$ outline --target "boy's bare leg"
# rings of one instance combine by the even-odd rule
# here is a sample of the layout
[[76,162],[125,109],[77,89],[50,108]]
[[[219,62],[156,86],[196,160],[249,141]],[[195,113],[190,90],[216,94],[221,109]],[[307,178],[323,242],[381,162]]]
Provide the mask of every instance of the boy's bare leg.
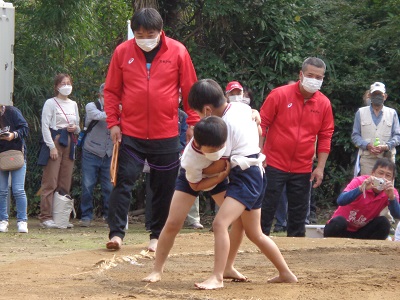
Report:
[[206,290],[222,288],[224,286],[223,281],[223,277],[230,249],[230,240],[228,230],[229,225],[233,223],[242,213],[244,209],[244,205],[230,197],[227,197],[222,204],[214,220],[213,224],[215,245],[214,246],[214,269],[212,275],[206,280],[201,283],[194,283],[197,288]]
[[[231,228],[229,232],[230,246],[229,253],[226,265],[223,276],[224,279],[232,279],[236,281],[246,281],[247,277],[243,275],[238,271],[234,267],[234,263],[240,246],[244,236],[244,227],[243,229],[241,218],[239,218],[233,222]],[[223,200],[224,200],[225,192],[213,196],[214,201],[215,200],[219,207],[222,206]]]
[[247,236],[261,251],[274,265],[278,269],[279,275],[267,281],[273,283],[294,283],[298,281],[296,276],[292,272],[289,268],[280,251],[276,244],[267,236],[263,234],[260,224],[261,209],[257,209],[249,211],[244,211],[242,215],[242,220],[245,231]]
[[163,272],[164,266],[170,251],[173,247],[176,236],[179,232],[183,225],[187,215],[196,198],[196,197],[186,193],[179,191],[175,191],[172,199],[168,217],[166,223],[159,236],[157,249],[155,257],[155,261],[152,273],[146,277],[142,279],[142,281],[149,282],[156,282],[160,281]]

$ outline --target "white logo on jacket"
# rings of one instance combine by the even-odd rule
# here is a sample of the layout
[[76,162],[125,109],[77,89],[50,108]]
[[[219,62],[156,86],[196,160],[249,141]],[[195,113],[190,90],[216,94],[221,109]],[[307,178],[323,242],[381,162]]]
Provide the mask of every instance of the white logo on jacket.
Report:
[[128,62],[128,64],[131,64],[134,60],[134,58],[131,58]]
[[289,109],[292,105],[292,103],[289,103],[288,106]]

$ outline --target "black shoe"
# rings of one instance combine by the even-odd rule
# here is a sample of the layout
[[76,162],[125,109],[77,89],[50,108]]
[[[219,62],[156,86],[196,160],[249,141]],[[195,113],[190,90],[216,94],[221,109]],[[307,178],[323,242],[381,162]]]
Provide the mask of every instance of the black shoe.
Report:
[[287,231],[286,227],[277,225],[275,225],[273,231],[274,233],[285,232]]

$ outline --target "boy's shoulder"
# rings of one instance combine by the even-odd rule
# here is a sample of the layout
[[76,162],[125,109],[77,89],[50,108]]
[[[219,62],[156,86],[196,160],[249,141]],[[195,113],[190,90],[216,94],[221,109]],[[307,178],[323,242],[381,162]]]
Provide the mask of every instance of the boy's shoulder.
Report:
[[229,103],[222,117],[222,118],[225,122],[230,121],[237,121],[236,117],[239,115],[243,118],[247,116],[251,116],[252,112],[251,107],[246,104],[238,102],[231,102],[233,103]]

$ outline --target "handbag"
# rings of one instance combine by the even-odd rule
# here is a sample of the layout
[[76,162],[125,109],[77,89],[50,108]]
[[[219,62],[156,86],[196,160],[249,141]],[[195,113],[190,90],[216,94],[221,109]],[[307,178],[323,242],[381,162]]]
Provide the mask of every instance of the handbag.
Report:
[[11,171],[19,169],[24,165],[24,155],[22,151],[18,150],[6,150],[8,151],[1,152],[0,155],[0,170],[5,171]]

